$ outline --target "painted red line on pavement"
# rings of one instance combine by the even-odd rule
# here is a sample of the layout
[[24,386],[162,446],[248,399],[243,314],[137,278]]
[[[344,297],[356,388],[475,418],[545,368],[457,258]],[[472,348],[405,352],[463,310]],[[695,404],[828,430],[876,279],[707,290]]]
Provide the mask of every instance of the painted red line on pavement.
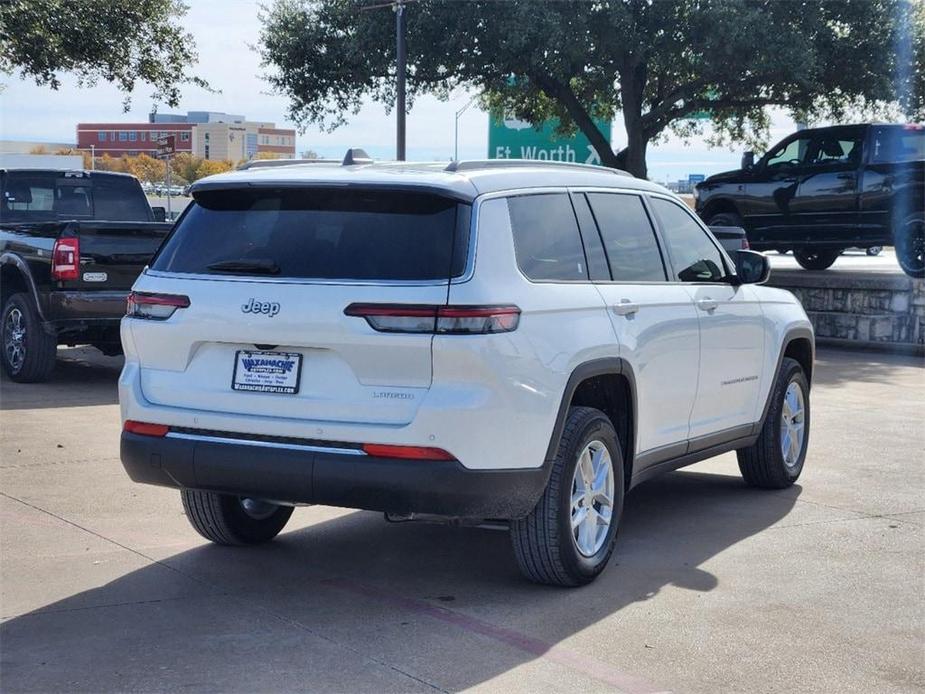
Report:
[[666,691],[650,684],[641,678],[625,673],[595,659],[587,657],[563,647],[472,617],[416,599],[343,578],[321,580],[322,585],[357,594],[433,618],[460,628],[495,640],[517,648],[525,652],[577,671],[614,686],[625,694],[660,694]]

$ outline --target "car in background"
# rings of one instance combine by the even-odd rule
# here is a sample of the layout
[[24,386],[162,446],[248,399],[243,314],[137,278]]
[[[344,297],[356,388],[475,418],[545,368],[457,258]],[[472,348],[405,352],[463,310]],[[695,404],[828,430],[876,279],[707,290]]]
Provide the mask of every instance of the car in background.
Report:
[[0,365],[14,381],[31,382],[46,380],[54,369],[57,345],[91,344],[107,354],[121,354],[119,327],[129,289],[172,226],[163,222],[164,210],[151,208],[137,179],[127,174],[94,171],[41,169],[0,169]]
[[741,226],[746,230],[751,249],[792,251],[798,263],[806,269],[821,270],[830,267],[847,247],[872,248],[893,245],[902,270],[912,277],[925,277],[925,125],[862,124],[806,129],[790,135],[756,161],[752,152],[744,153],[741,169],[714,175],[695,186],[695,210],[707,224]]

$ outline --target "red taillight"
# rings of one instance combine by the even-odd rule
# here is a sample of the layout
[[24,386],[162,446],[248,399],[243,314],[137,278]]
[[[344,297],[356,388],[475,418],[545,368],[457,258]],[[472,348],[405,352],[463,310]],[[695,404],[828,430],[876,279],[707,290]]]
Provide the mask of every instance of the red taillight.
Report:
[[441,448],[394,445],[376,444],[363,444],[362,449],[366,454],[374,457],[416,460],[442,460],[451,461],[456,459],[451,454]]
[[183,295],[178,295],[136,292],[131,292],[127,298],[127,308],[126,315],[131,317],[158,320],[167,320],[178,308],[186,308],[190,306],[190,301],[188,297]]
[[61,281],[78,279],[80,258],[79,239],[75,237],[57,238],[52,249],[51,275],[53,280]]
[[454,334],[487,334],[513,331],[517,328],[521,311],[517,306],[452,306],[385,304],[356,304],[348,305],[344,312],[348,316],[364,317],[373,329],[383,332]]
[[170,428],[166,425],[141,422],[130,420],[125,420],[123,428],[123,432],[141,435],[157,437],[165,437]]

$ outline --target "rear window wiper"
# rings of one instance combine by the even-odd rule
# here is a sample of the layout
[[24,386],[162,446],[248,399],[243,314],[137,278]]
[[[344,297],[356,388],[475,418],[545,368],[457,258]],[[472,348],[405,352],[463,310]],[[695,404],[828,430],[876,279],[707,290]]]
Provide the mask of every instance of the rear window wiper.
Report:
[[239,273],[252,274],[279,274],[280,269],[277,263],[270,259],[245,259],[226,260],[213,263],[207,266],[207,269],[217,272]]

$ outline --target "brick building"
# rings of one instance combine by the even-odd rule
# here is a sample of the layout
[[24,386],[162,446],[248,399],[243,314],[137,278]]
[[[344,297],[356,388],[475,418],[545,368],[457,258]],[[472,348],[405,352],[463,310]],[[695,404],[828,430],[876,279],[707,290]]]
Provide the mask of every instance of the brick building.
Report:
[[295,158],[295,130],[276,128],[274,122],[248,122],[244,116],[214,112],[190,111],[186,115],[172,114],[151,114],[147,123],[78,123],[77,128],[77,148],[85,150],[93,150],[98,157],[107,154],[114,157],[125,155],[133,156],[142,153],[155,155],[158,137],[174,135],[176,151],[189,153],[206,159],[239,161],[250,159],[259,154],[271,154],[279,158]]

